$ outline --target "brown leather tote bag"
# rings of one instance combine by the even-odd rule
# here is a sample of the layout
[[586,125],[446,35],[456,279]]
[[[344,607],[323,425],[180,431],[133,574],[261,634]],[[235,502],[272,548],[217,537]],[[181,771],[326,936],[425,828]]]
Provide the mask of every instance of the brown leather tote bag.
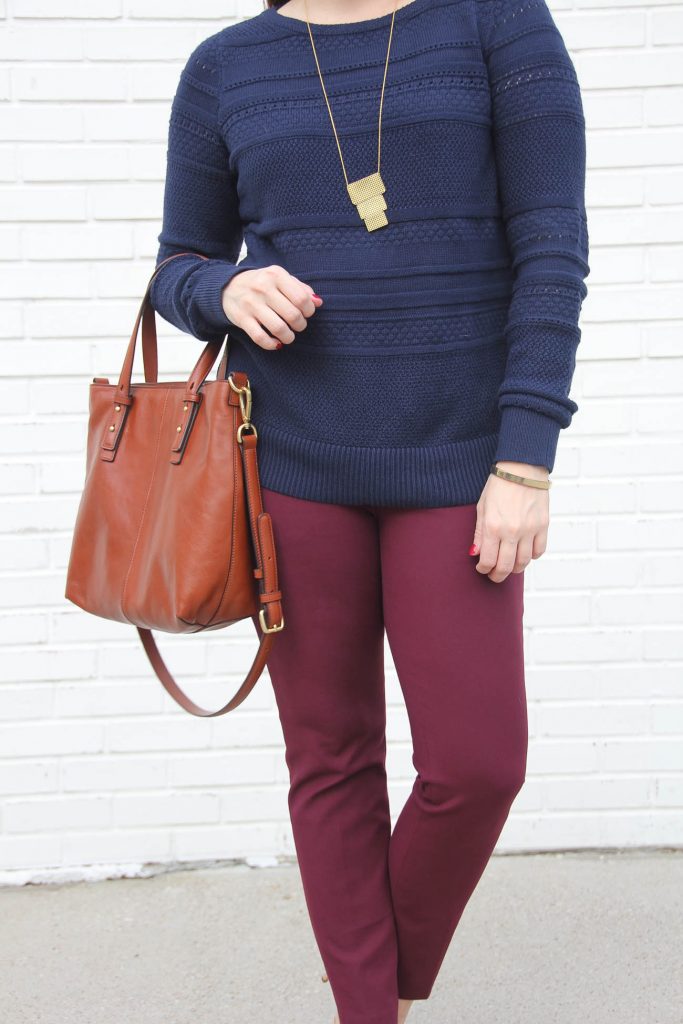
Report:
[[[271,517],[263,508],[257,461],[257,431],[251,420],[252,393],[246,373],[234,370],[226,379],[229,334],[216,379],[207,381],[223,343],[207,343],[187,381],[158,382],[156,318],[148,296],[154,276],[168,260],[197,253],[177,253],[158,264],[150,278],[133,329],[118,383],[96,376],[89,386],[86,476],[75,523],[66,580],[65,598],[94,615],[135,625],[154,670],[169,694],[190,714],[211,717],[231,711],[245,699],[263,671],[276,633],[285,628]],[[227,704],[214,712],[199,707],[181,690],[164,664],[151,631],[194,633],[222,628],[257,614],[261,632],[258,650],[244,681]],[[145,383],[130,384],[141,321]]]

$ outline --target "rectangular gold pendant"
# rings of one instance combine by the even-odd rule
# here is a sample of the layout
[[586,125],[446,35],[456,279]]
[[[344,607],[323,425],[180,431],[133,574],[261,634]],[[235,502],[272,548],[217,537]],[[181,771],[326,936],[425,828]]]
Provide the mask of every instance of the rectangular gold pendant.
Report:
[[372,231],[387,225],[388,221],[384,211],[388,208],[383,195],[385,187],[379,171],[365,177],[349,183],[347,187],[351,199],[358,211],[368,230]]

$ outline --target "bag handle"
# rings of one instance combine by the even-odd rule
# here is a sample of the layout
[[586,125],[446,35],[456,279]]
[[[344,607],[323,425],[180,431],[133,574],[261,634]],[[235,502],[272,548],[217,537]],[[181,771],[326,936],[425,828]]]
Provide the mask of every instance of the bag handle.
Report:
[[[150,296],[153,280],[162,267],[172,260],[184,256],[194,256],[203,260],[210,259],[199,252],[182,252],[170,255],[160,262],[155,268],[149,279],[147,287],[140,306],[140,312],[142,320],[142,339],[144,374],[145,382],[156,383],[158,378],[158,352],[155,310],[151,303]],[[137,321],[133,331],[137,335],[138,325]]]
[[[132,371],[138,335],[141,321],[143,322],[143,359],[145,366],[145,381],[156,384],[158,368],[158,348],[156,326],[156,315],[149,298],[152,283],[156,275],[165,264],[178,257],[191,255],[207,261],[207,256],[198,253],[184,252],[171,255],[158,264],[150,277],[137,314],[130,340],[117,385],[116,398],[118,402],[131,398],[130,390]],[[224,342],[208,342],[193,369],[188,380],[188,394],[194,395],[210,371],[223,343]]]
[[[158,353],[155,312],[149,301],[149,294],[154,277],[161,267],[171,260],[181,256],[192,255],[202,259],[209,259],[199,253],[175,253],[159,263],[150,277],[140,305],[117,384],[114,389],[111,419],[103,434],[100,446],[100,458],[104,461],[113,461],[116,456],[129,409],[135,399],[131,389],[131,377],[141,320],[146,317],[147,330],[143,332],[143,355],[146,379],[151,383],[157,383]],[[183,438],[191,425],[196,409],[202,398],[200,389],[215,362],[222,346],[223,341],[207,343],[190,374],[183,397],[183,410],[188,413],[184,423]]]
[[[201,259],[208,260],[203,254],[191,252],[175,253],[166,258],[157,265],[149,280],[148,288],[141,304],[143,309],[142,318],[142,337],[144,376],[146,382],[156,383],[158,378],[156,318],[154,309],[148,297],[151,290],[152,281],[157,273],[167,262],[180,256],[193,255]],[[217,372],[217,379],[226,379],[227,362],[229,347],[229,335],[226,331],[227,342],[225,351]]]
[[[214,711],[204,709],[189,698],[179,686],[163,660],[151,630],[144,627],[136,627],[152,667],[167,692],[187,712],[200,717],[213,717],[225,714],[243,702],[251,691],[264,669],[276,634],[284,628],[281,592],[278,587],[277,565],[271,515],[263,509],[256,450],[257,434],[252,424],[245,420],[247,432],[241,430],[237,438],[241,453],[252,545],[256,561],[254,575],[259,585],[259,621],[262,632],[257,652],[244,680],[231,699],[222,707]],[[121,373],[114,404],[122,404],[125,411],[132,400],[130,385],[137,338],[141,320],[143,324],[143,357],[146,382],[157,383],[158,348],[156,330],[155,311],[148,300],[152,282],[157,272],[169,261],[180,256],[193,255],[203,259],[209,258],[197,253],[176,253],[160,262],[151,275],[138,312]],[[187,387],[193,401],[200,397],[198,391],[211,369],[223,343],[210,342],[202,352],[190,376]],[[240,372],[231,375],[237,382],[231,386],[238,391],[248,383],[246,375]]]

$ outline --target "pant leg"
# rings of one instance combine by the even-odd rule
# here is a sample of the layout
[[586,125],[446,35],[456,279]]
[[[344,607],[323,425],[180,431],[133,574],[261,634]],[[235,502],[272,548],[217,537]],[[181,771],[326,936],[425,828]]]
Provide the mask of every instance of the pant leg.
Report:
[[384,637],[377,523],[370,512],[357,507],[309,501],[262,488],[264,508],[272,515],[285,624],[267,661],[283,731],[290,782],[288,801],[296,850],[308,911],[342,1024],[397,1024],[397,942],[388,871],[388,853],[391,825],[386,776]]
[[528,737],[522,635],[524,573],[512,574],[498,584],[476,571],[474,557],[467,555],[476,521],[476,505],[423,509],[378,509],[385,626],[412,729],[415,782],[390,839],[389,867],[399,947],[398,977],[400,998],[427,999],[459,919],[489,859],[515,797],[525,780]]

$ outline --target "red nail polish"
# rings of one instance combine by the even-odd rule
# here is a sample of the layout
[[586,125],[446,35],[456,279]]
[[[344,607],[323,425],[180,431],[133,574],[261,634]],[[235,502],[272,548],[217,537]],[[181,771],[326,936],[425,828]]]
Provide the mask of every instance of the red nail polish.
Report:
[[478,550],[477,545],[473,543],[470,548],[468,554],[470,555],[474,555],[476,554]]
[[312,297],[318,299],[322,301],[322,298],[318,295],[316,293],[312,293]]
[[284,346],[284,342],[283,344],[280,340],[276,345],[276,350],[282,349]]

